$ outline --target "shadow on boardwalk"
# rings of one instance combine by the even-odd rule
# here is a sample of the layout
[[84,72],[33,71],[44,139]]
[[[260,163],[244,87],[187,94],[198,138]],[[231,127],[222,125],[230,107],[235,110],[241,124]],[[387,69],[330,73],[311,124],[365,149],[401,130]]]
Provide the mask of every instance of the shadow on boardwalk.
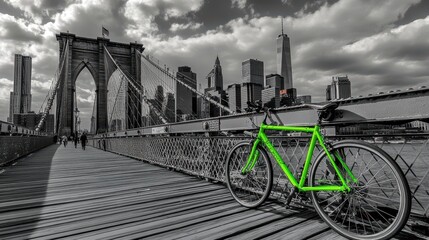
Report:
[[0,239],[7,239],[7,236],[14,236],[19,235],[21,239],[26,239],[30,238],[32,232],[37,226],[45,201],[51,169],[52,161],[57,149],[57,145],[53,145],[42,150],[19,159],[11,165],[4,168],[2,174],[0,174],[0,233]]
[[[142,238],[157,239],[251,239],[259,238],[270,239],[343,239],[322,222],[314,211],[286,209],[275,202],[269,202],[257,209],[248,209],[240,206],[233,200],[225,186],[200,180],[194,177],[168,170],[122,156],[98,150],[90,147],[85,151],[70,146],[66,148],[53,145],[19,161],[17,165],[11,167],[0,176],[0,215],[0,239],[50,239],[59,238],[82,239],[138,239]],[[405,233],[399,237],[418,239]]]

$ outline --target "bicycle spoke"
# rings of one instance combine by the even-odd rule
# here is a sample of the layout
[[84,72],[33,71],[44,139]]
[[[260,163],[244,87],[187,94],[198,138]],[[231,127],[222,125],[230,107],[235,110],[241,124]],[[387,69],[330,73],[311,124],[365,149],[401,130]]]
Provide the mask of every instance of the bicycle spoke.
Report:
[[[400,229],[405,223],[406,216],[403,213],[410,210],[403,210],[404,207],[409,209],[409,203],[404,203],[404,198],[407,202],[409,192],[403,192],[404,184],[399,177],[401,173],[397,169],[392,167],[395,163],[378,149],[369,147],[367,143],[362,144],[350,141],[351,147],[344,144],[340,147],[334,148],[336,159],[340,157],[347,165],[358,181],[351,181],[350,175],[346,171],[342,165],[337,160],[336,162],[340,172],[346,179],[350,187],[350,191],[345,193],[311,193],[312,198],[317,211],[330,226],[344,236],[354,238],[357,236],[370,236],[374,235],[374,238],[381,236],[386,236],[390,237]],[[341,186],[340,180],[325,154],[323,158],[319,158],[311,170],[311,176],[312,186],[335,184]],[[370,239],[373,237],[366,237]]]
[[246,143],[240,143],[230,155],[229,159],[227,161],[227,178],[229,176],[228,185],[234,198],[241,204],[248,207],[254,207],[262,203],[268,195],[270,191],[270,183],[269,176],[273,177],[269,174],[270,168],[269,161],[264,154],[260,153],[258,159],[255,159],[252,169],[246,169],[248,173],[242,174],[242,170],[247,163],[251,148],[250,144]]

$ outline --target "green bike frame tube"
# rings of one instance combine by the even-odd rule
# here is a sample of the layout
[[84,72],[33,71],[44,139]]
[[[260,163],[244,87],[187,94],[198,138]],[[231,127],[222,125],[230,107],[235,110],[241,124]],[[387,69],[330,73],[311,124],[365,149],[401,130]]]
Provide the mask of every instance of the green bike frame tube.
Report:
[[[297,188],[300,191],[350,191],[346,181],[335,162],[334,158],[329,151],[324,143],[323,137],[320,133],[320,128],[317,124],[315,127],[303,127],[281,126],[267,125],[263,123],[260,127],[258,135],[254,142],[250,153],[246,163],[241,172],[244,174],[251,171],[254,167],[259,156],[258,145],[262,142],[274,157],[274,158],[278,164],[293,186]],[[301,176],[299,183],[293,174],[284,162],[280,155],[270,141],[265,133],[265,130],[300,132],[312,133],[312,136]],[[316,186],[304,186],[307,176],[316,143],[320,145],[325,152],[331,164],[335,170],[342,184],[341,186],[326,185]],[[338,153],[334,153],[340,163],[354,182],[357,182],[357,180],[347,165],[339,155]]]
[[274,157],[276,161],[279,165],[282,170],[288,178],[290,182],[291,182],[293,186],[298,187],[298,183],[296,179],[293,175],[292,173],[284,162],[279,154],[271,143],[267,137],[264,132],[260,132],[257,137],[262,139],[262,141],[269,150]]
[[351,170],[344,161],[338,152],[335,152],[334,154],[337,159],[338,159],[342,166],[347,172],[350,177],[352,178],[353,182],[357,183],[359,182],[358,180],[354,175]]
[[[325,145],[324,142],[322,135],[319,133],[318,132],[317,136],[320,146],[322,147],[331,163],[331,164],[335,170],[335,171],[340,179],[341,182],[347,191],[351,190],[350,189],[347,185],[347,183],[344,177],[341,173],[334,159]],[[350,170],[349,172],[351,173]],[[342,161],[341,159],[340,161]],[[345,166],[345,163],[344,164]]]
[[299,188],[305,187],[304,186],[308,171],[311,161],[316,142],[318,140],[317,136],[319,127],[317,125],[313,132],[312,138],[311,139],[310,144],[305,161],[303,170],[301,174],[301,178],[299,184]]

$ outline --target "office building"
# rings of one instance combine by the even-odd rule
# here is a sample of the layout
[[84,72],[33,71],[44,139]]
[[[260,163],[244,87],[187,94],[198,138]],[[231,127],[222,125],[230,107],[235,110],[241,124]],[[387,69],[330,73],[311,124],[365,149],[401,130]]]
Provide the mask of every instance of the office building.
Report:
[[223,89],[223,80],[222,69],[220,63],[220,62],[218,55],[215,61],[215,64],[213,68],[206,77],[207,87],[205,90],[206,91],[214,91],[212,90],[218,91],[222,91]]
[[240,113],[242,109],[241,108],[241,85],[239,84],[232,84],[227,87],[227,91],[229,107],[231,110],[237,113]]
[[268,86],[266,88],[262,90],[262,97],[261,95],[263,105],[268,107],[271,108],[276,108],[280,107],[280,90],[278,87],[274,87]]
[[175,118],[174,110],[175,106],[175,98],[173,93],[169,92],[167,92],[167,93],[164,110],[164,117],[167,122],[171,123],[178,119],[180,120],[178,121],[189,120],[189,119],[186,114],[184,114],[176,115],[176,119]]
[[8,121],[13,122],[14,118],[14,114],[27,113],[31,111],[31,80],[32,62],[32,58],[29,56],[24,56],[19,54],[15,54],[14,71],[14,85],[13,92],[10,93],[10,109]]
[[241,84],[241,108],[244,110],[249,107],[247,103],[250,101],[250,102],[254,102],[262,99],[262,90],[263,86],[259,84],[248,82],[246,82]]
[[[192,91],[179,82],[176,82],[176,115],[177,121],[181,121],[184,119],[192,119],[196,118],[197,112],[197,97],[196,93]],[[176,73],[176,77],[192,88],[196,90],[196,81],[197,83],[196,73],[192,72],[190,67],[186,66],[178,67],[178,72]]]
[[[218,106],[206,100],[202,100],[202,118],[208,118],[221,116],[229,114],[228,113],[224,111]],[[206,92],[206,95],[216,102],[228,107],[228,99],[225,91],[212,91],[214,90]]]
[[253,59],[249,59],[243,62],[242,63],[242,83],[251,83],[258,84],[262,86],[264,83],[264,66],[263,62],[258,60]]
[[278,35],[277,42],[277,73],[283,77],[284,79],[284,88],[281,89],[289,89],[293,88],[292,72],[291,57],[290,44],[290,40],[288,36],[283,32],[283,18],[282,20],[282,31],[280,35]]
[[[228,102],[227,98],[226,93],[223,89],[223,79],[222,70],[218,56],[215,61],[215,64],[213,68],[206,77],[207,87],[204,91],[206,95],[210,96],[213,100],[225,106],[228,106]],[[214,117],[221,116],[227,114],[222,109],[214,104],[207,101],[202,98],[200,102],[201,104],[201,117],[204,118]]]
[[262,96],[262,92],[264,81],[264,67],[263,62],[258,60],[252,59],[248,59],[242,63],[242,75],[241,94],[241,107],[243,110],[249,107],[248,106],[247,101],[254,102],[257,100],[261,100]]
[[327,86],[326,95],[326,100],[345,99],[351,97],[351,83],[347,76],[343,77],[332,77],[332,84]]
[[276,87],[280,89],[281,90],[285,89],[284,86],[284,79],[281,75],[277,74],[270,74],[266,76],[266,86]]

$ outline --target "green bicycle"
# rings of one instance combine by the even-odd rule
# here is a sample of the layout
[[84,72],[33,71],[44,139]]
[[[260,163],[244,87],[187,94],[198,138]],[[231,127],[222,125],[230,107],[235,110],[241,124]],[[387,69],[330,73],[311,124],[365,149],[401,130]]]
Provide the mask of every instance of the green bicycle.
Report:
[[[226,181],[229,189],[234,199],[243,206],[250,208],[258,207],[267,199],[270,194],[273,183],[273,170],[267,150],[271,153],[282,171],[293,186],[286,201],[288,205],[295,194],[309,192],[315,210],[330,227],[340,234],[351,239],[386,239],[390,238],[400,231],[406,223],[410,213],[411,205],[411,195],[407,180],[397,164],[388,154],[378,147],[363,141],[349,140],[344,140],[333,143],[326,142],[320,131],[320,123],[331,120],[338,105],[333,102],[323,106],[306,104],[317,111],[319,118],[317,124],[313,127],[300,127],[267,125],[267,118],[271,118],[271,110],[258,104],[250,103],[252,110],[265,111],[265,117],[259,128],[258,134],[247,133],[253,136],[251,141],[241,142],[234,146],[228,155],[226,162]],[[310,133],[311,137],[306,158],[299,179],[295,177],[266,134],[267,130]],[[317,144],[322,148],[312,164],[313,152]]]

